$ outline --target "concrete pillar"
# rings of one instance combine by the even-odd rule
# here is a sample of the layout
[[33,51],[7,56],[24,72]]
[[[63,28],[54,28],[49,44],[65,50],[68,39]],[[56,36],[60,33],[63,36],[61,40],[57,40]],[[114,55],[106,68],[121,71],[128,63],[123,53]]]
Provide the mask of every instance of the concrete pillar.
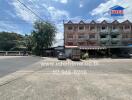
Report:
[[8,54],[8,52],[5,52],[6,57]]
[[19,52],[19,57],[21,54],[21,52]]

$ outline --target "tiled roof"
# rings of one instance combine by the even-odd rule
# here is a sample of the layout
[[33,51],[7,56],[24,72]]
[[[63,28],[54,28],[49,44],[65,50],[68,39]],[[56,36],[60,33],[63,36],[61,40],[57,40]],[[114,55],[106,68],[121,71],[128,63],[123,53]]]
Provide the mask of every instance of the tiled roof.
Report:
[[104,24],[111,23],[115,24],[124,23],[122,24],[127,23],[131,23],[132,24],[129,20],[126,20],[122,22],[120,22],[116,20],[112,21],[108,21],[104,20],[102,22],[91,20],[67,20],[69,21],[65,20],[64,23],[65,24],[77,24],[81,23],[88,24],[95,24],[93,23],[97,24],[104,23]]

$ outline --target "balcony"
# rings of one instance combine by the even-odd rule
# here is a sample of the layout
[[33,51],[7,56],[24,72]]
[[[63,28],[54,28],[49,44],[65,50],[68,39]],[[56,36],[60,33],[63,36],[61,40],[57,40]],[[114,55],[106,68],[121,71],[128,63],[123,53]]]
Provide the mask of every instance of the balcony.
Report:
[[107,30],[102,30],[101,29],[100,34],[109,34],[108,28]]
[[91,29],[93,30],[89,30],[91,34],[92,33],[96,33],[98,31],[95,29]]
[[120,35],[120,32],[112,32],[109,34],[114,35]]
[[111,31],[111,35],[119,35],[120,33],[121,32],[117,29],[115,29]]
[[109,46],[110,42],[110,40],[109,36],[108,36],[104,38],[100,38],[100,42],[101,46]]
[[111,40],[111,46],[121,46],[121,42],[119,41],[114,41],[112,42]]
[[122,40],[119,38],[111,38],[112,43],[113,42],[118,42]]
[[131,31],[131,29],[124,29],[123,31],[126,33],[130,33]]
[[100,32],[105,33],[110,31],[107,29],[101,29]]
[[87,36],[83,39],[86,41],[90,40],[88,36]]
[[103,46],[109,46],[111,44],[108,42],[101,42],[100,45]]
[[65,40],[72,41],[76,39],[73,38],[65,38]]
[[116,33],[120,32],[119,29],[112,29],[113,34],[114,33]]
[[71,30],[65,29],[64,32],[67,33],[75,33],[76,31],[72,29]]
[[125,41],[132,41],[132,38],[124,38],[123,36],[122,40]]
[[107,38],[101,38],[100,41],[109,41],[111,39]]

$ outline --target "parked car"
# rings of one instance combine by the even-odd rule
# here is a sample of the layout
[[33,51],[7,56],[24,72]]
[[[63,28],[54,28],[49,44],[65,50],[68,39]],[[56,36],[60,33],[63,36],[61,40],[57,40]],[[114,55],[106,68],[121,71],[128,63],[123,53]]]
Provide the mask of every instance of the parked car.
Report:
[[61,51],[58,55],[58,60],[66,60],[66,55],[62,52]]

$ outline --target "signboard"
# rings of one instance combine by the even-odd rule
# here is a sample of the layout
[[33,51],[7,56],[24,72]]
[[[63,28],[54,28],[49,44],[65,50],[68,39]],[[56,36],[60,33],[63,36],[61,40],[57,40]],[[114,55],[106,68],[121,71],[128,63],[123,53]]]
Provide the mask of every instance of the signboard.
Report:
[[120,6],[116,5],[116,6],[110,8],[111,17],[112,16],[124,16],[124,9],[126,9]]

